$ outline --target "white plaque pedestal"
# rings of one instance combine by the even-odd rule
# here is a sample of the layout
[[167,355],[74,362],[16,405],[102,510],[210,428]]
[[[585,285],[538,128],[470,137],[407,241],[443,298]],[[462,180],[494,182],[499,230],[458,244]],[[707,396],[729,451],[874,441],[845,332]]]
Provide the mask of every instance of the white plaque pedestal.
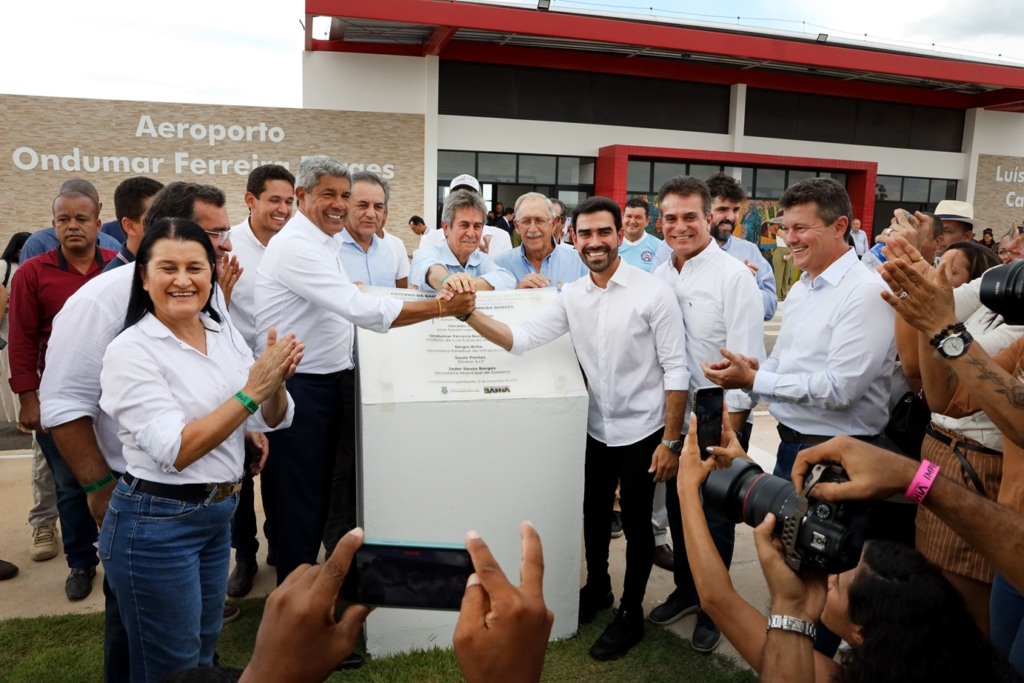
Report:
[[[569,637],[576,632],[581,554],[583,472],[588,401],[584,380],[568,335],[518,358],[481,338],[467,324],[447,317],[379,334],[359,329],[361,520],[367,537],[415,542],[463,542],[468,529],[479,531],[513,584],[519,585],[520,548],[519,525],[529,519],[539,531],[545,549],[544,597],[555,616],[552,639]],[[371,614],[366,625],[367,649],[374,656],[451,645],[457,612],[379,609]],[[549,289],[478,293],[477,308],[510,325],[526,319],[558,294]],[[408,299],[426,296],[405,290],[387,290],[388,294]]]

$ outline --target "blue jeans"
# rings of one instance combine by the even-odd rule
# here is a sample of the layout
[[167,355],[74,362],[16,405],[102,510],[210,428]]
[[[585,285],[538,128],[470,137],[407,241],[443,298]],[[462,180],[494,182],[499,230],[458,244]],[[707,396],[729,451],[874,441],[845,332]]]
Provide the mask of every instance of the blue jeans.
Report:
[[121,480],[116,484],[100,535],[100,554],[111,589],[116,596],[128,638],[132,683],[149,683],[186,669],[212,665],[221,630],[230,558],[230,521],[237,504],[237,494],[218,502],[183,502],[136,491],[137,481],[130,485]]
[[61,526],[63,546],[69,568],[82,568],[95,567],[99,562],[96,552],[97,528],[87,503],[87,497],[70,468],[61,455],[51,435],[43,432],[36,432],[36,439],[53,474],[56,487],[57,505]]
[[1008,584],[1002,575],[997,573],[993,582],[990,601],[990,620],[992,641],[997,650],[1006,657],[1018,674],[1024,675],[1024,597]]

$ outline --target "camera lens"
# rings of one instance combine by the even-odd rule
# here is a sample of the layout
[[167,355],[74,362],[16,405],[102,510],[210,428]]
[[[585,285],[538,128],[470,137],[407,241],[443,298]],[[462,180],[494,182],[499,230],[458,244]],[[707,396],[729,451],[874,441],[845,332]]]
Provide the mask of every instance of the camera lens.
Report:
[[769,512],[774,512],[779,520],[795,506],[796,491],[790,481],[765,473],[757,464],[736,458],[728,469],[712,471],[704,484],[704,498],[709,507],[716,510],[733,523],[743,522],[751,526],[758,526]]
[[1002,316],[1006,324],[1017,325],[1024,324],[1024,288],[1024,260],[1016,260],[1008,264],[991,268],[982,275],[980,290],[981,302],[988,308]]

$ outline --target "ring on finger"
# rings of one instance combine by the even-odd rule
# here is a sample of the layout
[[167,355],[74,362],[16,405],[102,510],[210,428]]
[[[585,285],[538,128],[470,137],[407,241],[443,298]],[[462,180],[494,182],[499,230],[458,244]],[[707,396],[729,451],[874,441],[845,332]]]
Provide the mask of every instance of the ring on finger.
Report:
[[906,299],[909,295],[909,294],[906,290],[902,290],[897,294],[897,298],[901,300]]

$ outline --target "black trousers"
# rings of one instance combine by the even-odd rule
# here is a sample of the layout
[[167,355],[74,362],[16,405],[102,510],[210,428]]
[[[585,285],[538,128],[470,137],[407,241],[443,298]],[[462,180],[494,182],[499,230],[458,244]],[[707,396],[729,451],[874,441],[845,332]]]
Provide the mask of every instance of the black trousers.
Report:
[[626,569],[620,607],[627,609],[640,609],[653,564],[654,552],[654,538],[651,522],[652,507],[655,483],[652,474],[648,473],[652,456],[660,442],[662,430],[637,442],[624,446],[612,447],[588,436],[586,445],[583,520],[585,551],[587,566],[587,585],[592,591],[603,592],[611,589],[608,561],[610,540],[610,526],[616,486],[620,485],[620,503],[623,528],[626,540]]
[[262,477],[272,480],[274,511],[277,521],[275,545],[277,554],[277,576],[279,585],[300,564],[317,562],[330,503],[337,450],[339,443],[342,405],[346,399],[343,376],[351,370],[326,374],[296,374],[286,384],[295,404],[293,424],[287,429],[269,433],[270,454]]

